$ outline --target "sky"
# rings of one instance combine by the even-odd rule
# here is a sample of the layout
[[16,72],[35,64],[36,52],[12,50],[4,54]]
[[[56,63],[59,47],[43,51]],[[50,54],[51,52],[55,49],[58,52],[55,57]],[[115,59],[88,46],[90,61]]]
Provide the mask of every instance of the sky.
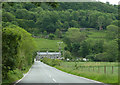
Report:
[[114,5],[114,4],[118,5],[118,3],[120,0],[97,0],[103,2],[108,2],[106,1],[111,2],[109,3]]

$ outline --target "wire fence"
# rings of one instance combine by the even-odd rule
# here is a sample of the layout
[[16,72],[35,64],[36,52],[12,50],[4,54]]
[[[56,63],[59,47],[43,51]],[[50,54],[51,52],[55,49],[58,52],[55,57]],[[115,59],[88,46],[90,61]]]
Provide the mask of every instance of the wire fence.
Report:
[[64,65],[65,68],[72,68],[74,70],[85,71],[98,73],[109,74],[118,74],[119,70],[118,72],[118,66],[74,66]]
[[81,71],[85,71],[94,72],[108,74],[118,74],[118,66],[80,66],[76,68],[79,69]]

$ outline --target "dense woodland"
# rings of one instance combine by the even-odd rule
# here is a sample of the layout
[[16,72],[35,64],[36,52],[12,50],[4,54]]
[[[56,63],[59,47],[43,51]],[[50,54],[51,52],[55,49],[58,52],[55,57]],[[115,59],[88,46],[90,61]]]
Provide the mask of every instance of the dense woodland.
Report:
[[109,5],[110,4],[96,3],[58,3],[56,8],[55,6],[55,8],[50,5],[45,3],[41,3],[40,6],[39,6],[34,3],[4,3],[3,6],[3,27],[7,26],[10,24],[14,24],[19,26],[23,28],[29,32],[35,35],[39,34],[42,32],[43,34],[47,32],[48,33],[53,33],[58,29],[61,31],[65,31],[69,28],[73,27],[78,28],[87,28],[102,29],[106,29],[106,26],[110,25],[112,21],[118,19],[118,13],[117,6]]
[[[118,24],[119,19],[118,18],[118,5],[110,5],[108,2],[106,3],[97,2],[93,3],[61,3],[33,3],[29,2],[23,3],[5,3],[7,2],[3,3],[2,16],[2,24],[3,30],[2,28],[3,34],[2,32],[3,38],[3,48],[2,46],[3,52],[3,79],[9,79],[10,81],[14,81],[20,78],[21,78],[21,76],[17,76],[20,77],[15,79],[10,77],[13,76],[20,74],[21,71],[25,71],[26,69],[32,65],[35,55],[36,48],[36,44],[32,37],[36,37],[52,39],[59,39],[63,40],[66,45],[67,46],[63,49],[65,50],[65,54],[64,55],[65,59],[70,58],[68,59],[72,60],[76,58],[86,58],[90,60],[88,61],[107,61],[113,62],[118,61],[118,40],[119,42],[118,29],[119,29]],[[18,74],[18,70],[20,71]]]

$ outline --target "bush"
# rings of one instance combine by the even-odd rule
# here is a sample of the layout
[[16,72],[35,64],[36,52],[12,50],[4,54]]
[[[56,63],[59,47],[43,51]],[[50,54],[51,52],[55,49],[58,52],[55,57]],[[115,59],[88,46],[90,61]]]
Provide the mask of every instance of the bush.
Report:
[[94,61],[94,54],[90,54],[92,55],[88,55],[85,57],[91,61]]
[[7,73],[8,77],[10,83],[14,83],[12,82],[10,81],[15,81],[20,79],[20,77],[21,79],[23,75],[22,72],[18,69],[14,70],[12,70]]
[[54,38],[55,40],[55,35],[51,33],[49,35],[49,39],[53,40]]
[[70,58],[71,60],[71,53],[69,51],[65,51],[65,54],[64,55],[65,59]]
[[52,61],[52,59],[45,57],[44,57],[42,61],[43,62],[49,65],[51,65]]
[[98,53],[97,55],[96,53],[94,60],[97,61],[108,61],[108,58],[106,53]]
[[61,62],[61,60],[57,59],[53,59],[52,62],[52,66],[57,66],[55,65],[60,66]]
[[57,66],[55,65],[59,66],[60,66],[60,65],[62,61],[58,59],[52,59],[45,57],[42,59],[42,63],[43,62],[51,66]]

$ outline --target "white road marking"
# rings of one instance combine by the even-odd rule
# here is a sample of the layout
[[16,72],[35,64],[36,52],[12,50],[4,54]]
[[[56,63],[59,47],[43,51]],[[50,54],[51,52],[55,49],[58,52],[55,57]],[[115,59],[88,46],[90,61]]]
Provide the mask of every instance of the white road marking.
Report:
[[58,71],[71,76],[78,77],[85,80],[91,81],[97,83],[102,83],[103,85],[103,82],[98,82],[100,81],[93,80],[83,77],[71,74],[60,70],[53,67],[53,69],[57,70]]
[[53,77],[53,81],[56,82],[56,81]]
[[25,73],[23,77],[14,84],[15,85],[20,82],[23,78],[25,78],[26,75],[30,72],[31,68],[30,68],[28,72],[26,74]]

